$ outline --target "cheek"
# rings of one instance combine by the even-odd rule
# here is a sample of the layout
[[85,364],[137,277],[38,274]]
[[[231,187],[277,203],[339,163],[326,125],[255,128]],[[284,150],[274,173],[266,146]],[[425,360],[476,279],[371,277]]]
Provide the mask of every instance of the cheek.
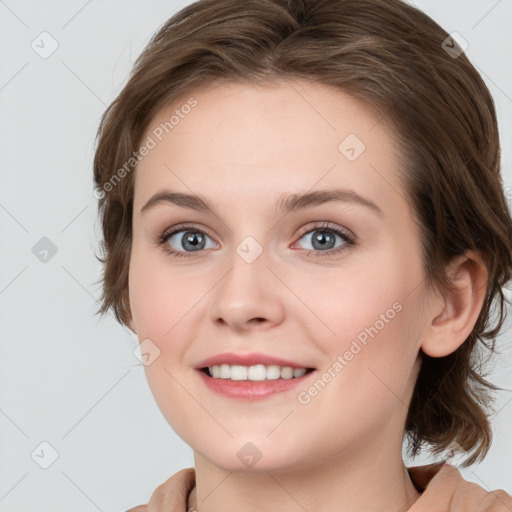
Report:
[[165,263],[165,258],[153,257],[148,254],[138,254],[134,251],[130,268],[130,301],[133,317],[137,327],[139,342],[149,339],[158,349],[158,355],[144,369],[147,381],[157,404],[165,418],[185,441],[192,440],[201,434],[201,428],[197,433],[195,426],[202,412],[187,392],[190,385],[181,371],[185,353],[189,342],[187,334],[197,321],[198,302],[208,290],[200,288],[201,281],[194,278],[192,274],[176,268],[172,270]]
[[[416,283],[421,281],[416,267],[410,260],[409,265],[395,254],[390,253],[387,261],[383,259],[371,265],[366,264],[358,271],[352,266],[349,272],[340,271],[338,277],[333,273],[302,278],[297,282],[296,293],[305,298],[304,303],[314,305],[303,320],[308,336],[326,356],[325,367],[334,376],[332,389],[355,407],[390,399],[396,401],[395,395],[407,395],[408,385],[418,353],[419,332],[416,326],[421,323],[421,297],[412,291]],[[352,390],[348,397],[344,391],[348,389]]]
[[303,317],[312,335],[316,327],[317,335],[313,338],[322,343],[323,352],[332,353],[347,348],[351,341],[357,337],[362,343],[378,330],[378,334],[393,331],[401,322],[404,315],[400,315],[407,292],[409,278],[399,271],[401,265],[394,262],[385,263],[386,273],[382,272],[382,261],[377,264],[356,266],[312,273],[305,273],[293,276],[294,291],[307,307]]
[[193,272],[177,266],[173,268],[165,263],[165,258],[161,256],[139,255],[135,252],[132,256],[132,261],[130,267],[130,304],[140,339],[149,338],[159,345],[160,350],[164,351],[170,341],[179,339],[178,333],[182,332],[188,325],[194,317],[197,304],[208,291],[208,285],[202,280],[195,278]]

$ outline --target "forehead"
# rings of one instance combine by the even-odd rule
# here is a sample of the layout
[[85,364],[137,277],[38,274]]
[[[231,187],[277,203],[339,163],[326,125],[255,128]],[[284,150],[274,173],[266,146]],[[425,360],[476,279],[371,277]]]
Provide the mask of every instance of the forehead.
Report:
[[368,194],[395,200],[398,188],[397,155],[392,129],[367,107],[344,92],[324,85],[303,81],[284,81],[260,85],[230,83],[198,89],[160,110],[148,125],[143,141],[152,140],[154,146],[140,162],[136,170],[135,201],[138,206],[157,190],[167,187],[190,193],[200,193],[212,198],[243,197],[249,202],[273,198],[277,201],[284,191],[302,191],[330,187],[364,188]]

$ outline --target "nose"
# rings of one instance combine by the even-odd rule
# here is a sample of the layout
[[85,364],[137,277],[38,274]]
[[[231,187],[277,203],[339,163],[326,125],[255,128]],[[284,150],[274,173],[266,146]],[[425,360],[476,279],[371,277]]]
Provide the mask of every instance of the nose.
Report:
[[228,268],[210,294],[210,304],[209,311],[210,319],[219,326],[232,329],[238,332],[253,329],[267,329],[280,324],[284,320],[285,308],[282,298],[286,292],[286,288],[277,276],[276,268],[270,268],[270,262],[264,251],[252,262],[234,251],[227,263]]

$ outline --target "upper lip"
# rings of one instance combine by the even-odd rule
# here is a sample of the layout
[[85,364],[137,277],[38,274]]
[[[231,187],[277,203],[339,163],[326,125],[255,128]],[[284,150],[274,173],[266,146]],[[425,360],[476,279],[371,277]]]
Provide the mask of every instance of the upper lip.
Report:
[[311,368],[307,365],[304,365],[296,362],[276,357],[267,354],[255,353],[241,354],[226,352],[227,353],[218,354],[203,360],[196,365],[197,369],[223,364],[247,366],[251,366],[259,364],[268,365],[277,365],[282,367],[303,368]]

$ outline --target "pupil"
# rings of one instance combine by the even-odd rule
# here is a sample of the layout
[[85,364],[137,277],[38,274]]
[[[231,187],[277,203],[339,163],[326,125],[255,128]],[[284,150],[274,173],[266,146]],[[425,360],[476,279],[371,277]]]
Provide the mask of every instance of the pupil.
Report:
[[325,248],[325,247],[329,240],[329,238],[331,242],[333,241],[333,237],[330,233],[323,231],[318,231],[319,234],[317,236],[313,237],[313,244],[317,249],[316,245],[317,241],[320,245],[318,246],[321,248]]
[[190,244],[189,248],[196,249],[197,249],[200,244],[205,241],[204,240],[203,238],[199,233],[189,232],[185,234],[185,241],[184,245],[185,247],[189,244]]

